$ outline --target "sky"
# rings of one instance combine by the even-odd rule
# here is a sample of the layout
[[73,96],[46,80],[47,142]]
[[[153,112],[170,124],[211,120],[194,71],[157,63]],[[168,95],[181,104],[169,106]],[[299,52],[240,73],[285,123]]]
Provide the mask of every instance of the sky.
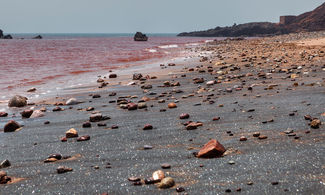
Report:
[[137,31],[141,31],[147,33],[176,33],[200,30],[204,30],[218,26],[229,26],[235,23],[239,24],[249,22],[278,22],[280,15],[297,15],[307,11],[310,11],[322,4],[325,0],[159,0],[55,0],[0,0],[0,28],[6,33],[133,33]]

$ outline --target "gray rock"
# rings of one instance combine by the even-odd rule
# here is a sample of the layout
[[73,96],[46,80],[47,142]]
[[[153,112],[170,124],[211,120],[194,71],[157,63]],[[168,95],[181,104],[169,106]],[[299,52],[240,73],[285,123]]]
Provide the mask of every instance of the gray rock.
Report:
[[11,107],[23,107],[27,105],[27,98],[19,95],[16,95],[10,99],[8,103],[8,106]]

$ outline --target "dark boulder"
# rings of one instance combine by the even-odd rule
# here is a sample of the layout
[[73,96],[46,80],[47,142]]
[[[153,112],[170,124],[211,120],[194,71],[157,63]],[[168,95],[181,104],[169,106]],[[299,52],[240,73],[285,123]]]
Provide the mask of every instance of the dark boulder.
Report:
[[0,28],[0,39],[3,38],[3,32]]
[[3,36],[3,39],[13,39],[13,38],[10,34],[8,35]]
[[4,132],[13,132],[21,127],[16,121],[12,120],[8,122],[4,127]]
[[134,41],[147,41],[148,39],[148,37],[144,34],[140,32],[137,32],[134,36]]
[[40,35],[36,36],[31,39],[40,39],[44,38]]
[[11,107],[23,107],[27,105],[27,98],[19,95],[16,95],[10,99],[8,103],[8,106]]

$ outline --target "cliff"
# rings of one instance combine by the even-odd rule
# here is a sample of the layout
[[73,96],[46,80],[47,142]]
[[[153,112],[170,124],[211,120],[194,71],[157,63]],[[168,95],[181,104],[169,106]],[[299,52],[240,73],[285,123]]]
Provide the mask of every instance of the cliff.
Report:
[[325,30],[325,3],[324,3],[311,12],[307,12],[297,16],[280,16],[280,23],[262,22],[255,22],[236,25],[225,27],[216,27],[216,28],[202,31],[188,32],[184,32],[177,35],[179,36],[190,36],[213,37],[233,37],[244,36],[248,37],[257,36],[264,36],[285,34],[305,31],[305,32]]

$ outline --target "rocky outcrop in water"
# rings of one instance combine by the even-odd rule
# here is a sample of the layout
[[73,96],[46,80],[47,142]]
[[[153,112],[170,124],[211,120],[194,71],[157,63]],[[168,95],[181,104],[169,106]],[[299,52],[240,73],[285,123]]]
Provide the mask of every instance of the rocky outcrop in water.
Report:
[[36,36],[31,39],[40,39],[44,38],[40,35]]
[[280,16],[280,23],[262,22],[255,22],[236,25],[225,27],[215,27],[217,28],[201,31],[179,33],[178,36],[190,36],[213,37],[229,37],[248,36],[246,37],[260,36],[279,35],[284,34],[300,32],[307,32],[325,30],[325,3],[320,6],[311,12],[307,12],[298,16]]
[[134,36],[134,41],[147,41],[148,39],[148,37],[144,34],[140,32],[137,32]]
[[10,34],[6,35],[4,35],[2,30],[0,28],[0,39],[12,39],[12,36]]

